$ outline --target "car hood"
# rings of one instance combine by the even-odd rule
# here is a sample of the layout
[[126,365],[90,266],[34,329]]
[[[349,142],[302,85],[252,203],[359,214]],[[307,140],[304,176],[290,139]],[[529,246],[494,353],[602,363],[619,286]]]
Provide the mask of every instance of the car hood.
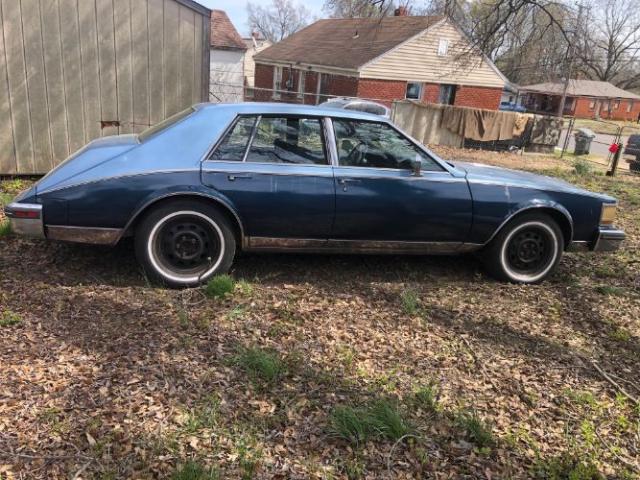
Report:
[[581,188],[563,180],[556,178],[523,171],[510,169],[482,164],[466,162],[450,162],[457,168],[466,172],[468,181],[482,183],[493,183],[501,185],[508,185],[514,187],[532,188],[540,190],[556,191],[590,196],[595,197],[607,202],[616,202],[614,198],[604,194],[592,192]]
[[120,135],[100,138],[92,141],[72,155],[43,178],[36,186],[36,193],[38,194],[58,186],[62,183],[70,180],[79,175],[136,147],[139,143],[137,135]]

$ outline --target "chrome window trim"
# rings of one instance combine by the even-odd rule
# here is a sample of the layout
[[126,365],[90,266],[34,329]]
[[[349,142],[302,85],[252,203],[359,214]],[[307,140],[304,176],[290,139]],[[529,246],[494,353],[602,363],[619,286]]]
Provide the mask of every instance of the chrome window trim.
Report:
[[325,139],[330,155],[330,165],[335,168],[339,166],[338,163],[339,158],[338,157],[337,145],[335,136],[335,132],[333,128],[333,119],[330,117],[323,117],[323,123],[325,131]]
[[243,163],[247,163],[247,158],[252,145],[255,139],[259,125],[262,119],[262,115],[259,115],[255,118],[251,134],[247,142],[243,156],[241,162]]

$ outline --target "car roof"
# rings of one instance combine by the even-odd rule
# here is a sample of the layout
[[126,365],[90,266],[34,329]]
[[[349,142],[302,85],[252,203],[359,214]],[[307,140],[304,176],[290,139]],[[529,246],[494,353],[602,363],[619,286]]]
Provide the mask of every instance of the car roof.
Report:
[[326,116],[330,117],[378,121],[384,121],[384,119],[378,115],[352,110],[343,110],[332,107],[293,104],[279,103],[245,102],[244,103],[226,104],[219,104],[207,103],[199,104],[194,107],[199,110],[223,110],[232,111],[238,114],[250,115],[253,114],[257,115],[261,114],[274,115],[272,114],[293,115]]

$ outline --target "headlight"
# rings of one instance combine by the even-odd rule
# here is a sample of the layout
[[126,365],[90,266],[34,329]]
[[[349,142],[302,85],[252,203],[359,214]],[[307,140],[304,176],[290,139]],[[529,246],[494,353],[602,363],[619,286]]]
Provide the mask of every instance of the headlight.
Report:
[[615,220],[616,216],[617,208],[617,204],[608,204],[606,203],[602,205],[600,224],[603,225],[612,225]]

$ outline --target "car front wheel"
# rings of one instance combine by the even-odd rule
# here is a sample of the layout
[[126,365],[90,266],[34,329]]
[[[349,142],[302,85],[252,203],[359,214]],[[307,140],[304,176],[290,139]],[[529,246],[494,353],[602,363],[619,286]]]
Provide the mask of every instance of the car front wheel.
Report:
[[224,215],[214,206],[195,201],[178,200],[160,205],[149,212],[138,225],[135,234],[135,245],[137,258],[147,274],[155,280],[172,287],[186,287],[200,284],[217,274],[226,272],[230,267],[235,256],[236,244],[233,231]]
[[547,215],[536,213],[528,213],[518,217],[503,227],[490,244],[484,253],[483,258],[486,267],[490,274],[500,280],[525,284],[533,284],[540,283],[554,271],[560,261],[564,248],[564,240],[562,231],[554,220]]

